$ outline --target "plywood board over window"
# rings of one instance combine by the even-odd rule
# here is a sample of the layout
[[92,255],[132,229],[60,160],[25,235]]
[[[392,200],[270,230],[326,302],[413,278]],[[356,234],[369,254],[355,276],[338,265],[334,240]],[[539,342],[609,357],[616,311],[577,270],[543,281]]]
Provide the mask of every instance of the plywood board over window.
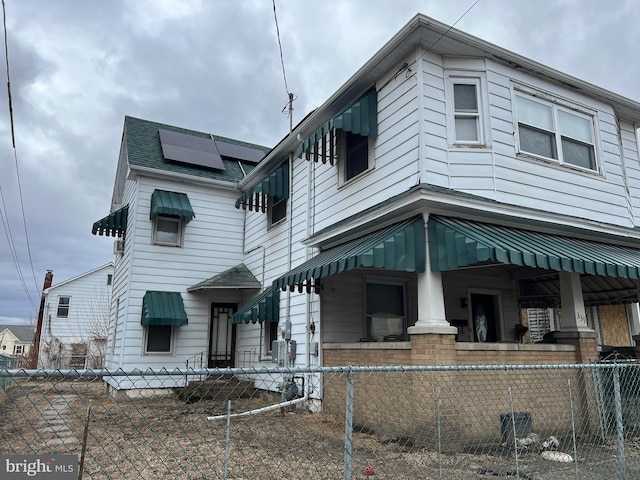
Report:
[[617,346],[632,346],[627,315],[626,306],[624,305],[599,306],[599,317],[603,343],[604,345]]

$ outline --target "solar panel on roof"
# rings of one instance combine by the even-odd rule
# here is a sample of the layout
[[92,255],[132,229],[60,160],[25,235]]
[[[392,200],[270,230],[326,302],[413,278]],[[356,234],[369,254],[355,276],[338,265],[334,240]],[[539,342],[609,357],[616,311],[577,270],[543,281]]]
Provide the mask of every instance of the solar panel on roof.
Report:
[[223,170],[225,169],[223,162],[215,142],[210,138],[204,138],[167,130],[159,129],[160,140],[164,158],[168,160],[194,165]]
[[219,140],[215,141],[220,155],[250,162],[257,163],[264,157],[265,153],[263,150],[242,145],[234,144]]

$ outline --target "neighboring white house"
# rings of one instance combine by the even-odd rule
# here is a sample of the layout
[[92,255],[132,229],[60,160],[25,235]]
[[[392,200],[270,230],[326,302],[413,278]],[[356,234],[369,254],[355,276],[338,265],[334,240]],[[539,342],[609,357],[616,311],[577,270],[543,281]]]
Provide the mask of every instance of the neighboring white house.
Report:
[[35,330],[33,327],[25,325],[0,325],[0,352],[8,358],[12,358],[12,361],[7,360],[7,364],[13,367],[17,366],[24,367],[23,360],[27,358],[34,343],[34,334]]
[[107,337],[114,270],[114,263],[108,263],[98,268],[51,286],[43,291],[44,298],[38,360],[38,368],[53,369],[66,369],[103,368]]
[[[608,337],[629,348],[640,331],[636,306],[640,273],[640,163],[637,132],[640,104],[454,29],[418,14],[326,101],[271,150],[161,124],[126,117],[110,214],[93,225],[94,233],[118,236],[107,362],[108,368],[181,367],[203,353],[209,366],[329,365],[506,362],[582,363],[594,360]],[[515,344],[519,325],[529,321],[535,339],[554,328],[553,344]],[[145,379],[127,384],[112,382],[117,389],[159,387]],[[320,399],[322,391],[310,378],[308,395]],[[274,389],[278,383],[257,379],[258,386]],[[551,321],[539,312],[551,312]]]

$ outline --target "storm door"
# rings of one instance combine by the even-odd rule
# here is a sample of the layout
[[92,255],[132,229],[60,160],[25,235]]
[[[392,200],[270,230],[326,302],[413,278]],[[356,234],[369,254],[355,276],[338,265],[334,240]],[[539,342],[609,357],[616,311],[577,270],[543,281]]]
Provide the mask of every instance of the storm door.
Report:
[[225,304],[211,303],[211,317],[209,343],[208,368],[227,367],[234,367],[235,347],[236,325],[230,323],[230,319],[236,310],[236,305],[232,304]]

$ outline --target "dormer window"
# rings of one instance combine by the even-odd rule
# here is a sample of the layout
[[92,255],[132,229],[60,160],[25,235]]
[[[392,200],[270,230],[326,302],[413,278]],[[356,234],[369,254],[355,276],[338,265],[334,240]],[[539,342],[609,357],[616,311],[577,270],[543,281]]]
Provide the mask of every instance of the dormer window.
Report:
[[563,165],[568,165],[591,171],[598,171],[596,158],[593,125],[594,121],[593,116],[557,103],[539,98],[517,93],[515,97],[519,152],[555,161]]

